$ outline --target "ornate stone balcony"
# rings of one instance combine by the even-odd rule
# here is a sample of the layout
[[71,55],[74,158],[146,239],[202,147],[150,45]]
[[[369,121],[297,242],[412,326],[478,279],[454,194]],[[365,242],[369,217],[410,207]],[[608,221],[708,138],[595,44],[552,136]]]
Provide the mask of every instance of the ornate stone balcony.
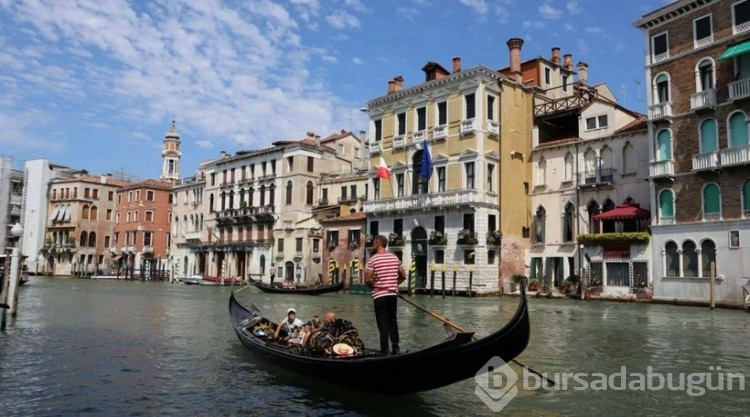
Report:
[[496,195],[475,190],[462,190],[458,191],[415,195],[404,197],[367,201],[363,203],[363,210],[366,212],[376,212],[399,211],[418,209],[423,209],[429,207],[454,207],[458,205],[472,205],[481,204],[498,205],[498,200]]
[[477,129],[476,123],[476,119],[471,118],[473,119],[465,119],[461,121],[460,126],[460,134],[463,135],[467,135],[475,133]]
[[722,166],[727,166],[743,164],[750,162],[750,145],[744,145],[746,146],[741,146],[723,149],[719,151],[720,162]]
[[690,102],[691,110],[695,110],[705,108],[711,108],[716,106],[716,89],[708,89],[703,91],[697,92],[690,95]]
[[673,160],[665,160],[663,161],[656,161],[650,163],[650,177],[663,177],[674,176],[674,165]]
[[745,78],[728,84],[729,94],[730,100],[735,100],[743,98],[750,96],[750,78]]
[[692,169],[695,171],[701,170],[714,169],[718,167],[718,156],[717,152],[709,152],[698,154],[693,156],[692,161]]
[[433,133],[432,138],[434,141],[441,140],[445,140],[447,137],[447,126],[445,125],[439,125],[441,126],[437,126],[433,127]]
[[661,119],[672,116],[671,102],[664,102],[666,103],[661,103],[650,106],[648,110],[649,120],[656,120]]
[[499,136],[500,125],[499,122],[494,121],[489,119],[488,124],[488,129],[487,129],[489,136]]
[[202,232],[200,231],[190,231],[184,233],[184,238],[187,240],[200,240],[202,237]]

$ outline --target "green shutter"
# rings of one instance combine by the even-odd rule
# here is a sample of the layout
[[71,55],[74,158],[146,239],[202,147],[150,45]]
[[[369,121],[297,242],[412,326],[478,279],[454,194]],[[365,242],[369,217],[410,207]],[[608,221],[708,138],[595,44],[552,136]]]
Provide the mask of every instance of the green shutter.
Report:
[[659,203],[660,217],[673,217],[674,215],[673,198],[673,194],[671,190],[665,190],[660,193],[659,198]]
[[713,152],[717,150],[716,131],[716,123],[714,119],[709,119],[704,121],[701,125],[701,152],[704,153],[709,152]]
[[748,212],[746,211],[750,211],[750,180],[747,180],[743,185],[743,211]]
[[671,133],[667,130],[662,130],[657,134],[658,152],[657,158],[659,161],[672,160]]
[[730,128],[731,130],[730,147],[737,147],[745,145],[748,143],[748,134],[747,121],[744,113],[734,113],[730,118]]
[[715,184],[708,184],[704,189],[704,213],[720,213],[720,196],[719,187]]

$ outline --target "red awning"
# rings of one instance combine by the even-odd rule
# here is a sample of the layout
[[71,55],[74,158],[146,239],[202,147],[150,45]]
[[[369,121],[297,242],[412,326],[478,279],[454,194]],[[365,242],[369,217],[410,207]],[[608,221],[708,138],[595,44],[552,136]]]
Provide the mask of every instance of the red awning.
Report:
[[622,204],[611,210],[598,214],[593,217],[594,220],[619,220],[642,219],[646,219],[650,218],[650,211],[641,208],[635,205],[627,204]]

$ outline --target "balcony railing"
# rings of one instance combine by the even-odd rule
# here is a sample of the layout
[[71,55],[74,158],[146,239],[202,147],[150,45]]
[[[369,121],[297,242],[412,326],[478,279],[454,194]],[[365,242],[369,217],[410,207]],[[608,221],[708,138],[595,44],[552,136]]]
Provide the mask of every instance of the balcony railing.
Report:
[[406,142],[405,138],[402,134],[401,136],[394,136],[392,145],[393,149],[397,149],[404,148],[406,144]]
[[712,212],[708,213],[704,213],[704,221],[707,222],[716,222],[721,220],[721,213],[719,212]]
[[650,177],[673,176],[674,174],[674,164],[673,160],[666,160],[662,161],[650,162]]
[[499,129],[500,127],[499,122],[491,120],[488,121],[488,126],[487,131],[490,137],[491,136],[499,136]]
[[716,106],[716,89],[708,89],[703,91],[697,92],[690,95],[690,105],[692,110],[714,107]]
[[184,237],[187,240],[200,240],[202,237],[202,232],[200,231],[188,231],[190,232],[185,232]]
[[615,170],[612,168],[602,168],[598,170],[588,171],[580,174],[580,183],[583,185],[594,185],[601,184],[612,183],[614,179],[614,174]]
[[369,151],[371,155],[380,153],[381,149],[380,148],[380,144],[378,143],[374,143],[369,145]]
[[657,55],[655,55],[653,57],[653,62],[656,63],[657,63],[669,58],[669,53],[668,51]]
[[318,205],[329,205],[329,199],[327,198],[320,198],[318,201]]
[[708,152],[699,154],[693,156],[692,161],[692,170],[700,170],[713,169],[718,167],[718,156],[717,152]]
[[744,164],[750,162],[750,145],[743,145],[745,146],[734,147],[720,150],[719,153],[720,158],[720,162],[722,166],[728,166],[740,164]]
[[345,204],[356,203],[357,201],[357,196],[355,195],[353,196],[343,196],[339,197],[338,202],[340,204]]
[[433,127],[433,133],[432,137],[434,141],[441,140],[445,140],[447,137],[447,126],[445,125],[439,125],[441,126],[437,126]]
[[473,134],[476,130],[476,120],[472,118],[473,119],[466,119],[461,121],[460,126],[460,134],[463,135]]
[[673,216],[660,216],[659,219],[659,224],[662,225],[670,225],[675,224],[675,217]]
[[376,200],[363,202],[363,211],[368,212],[374,212],[397,211],[415,209],[421,209],[427,207],[452,207],[460,204],[469,205],[473,205],[479,203],[497,206],[498,202],[496,194],[490,193],[480,192],[476,190],[463,190],[459,191],[430,194],[424,194],[388,199]]
[[143,246],[142,253],[153,253],[154,251],[154,250],[153,246],[149,245],[145,245],[147,246]]
[[737,81],[729,83],[728,87],[729,91],[729,96],[730,100],[734,100],[750,96],[750,78],[747,78]]
[[671,102],[665,102],[650,106],[648,110],[649,114],[649,119],[652,120],[662,119],[663,118],[672,116]]
[[419,131],[416,131],[412,133],[412,141],[415,142],[423,141],[425,138],[426,137],[424,129]]

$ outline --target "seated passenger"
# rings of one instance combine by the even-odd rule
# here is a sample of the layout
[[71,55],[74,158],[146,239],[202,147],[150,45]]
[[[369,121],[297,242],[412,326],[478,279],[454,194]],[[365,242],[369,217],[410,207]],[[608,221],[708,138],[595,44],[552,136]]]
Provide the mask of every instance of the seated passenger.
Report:
[[276,340],[283,341],[287,341],[294,331],[294,327],[302,327],[303,323],[300,319],[296,318],[296,310],[293,308],[288,308],[287,318],[285,319],[278,325],[274,336]]

